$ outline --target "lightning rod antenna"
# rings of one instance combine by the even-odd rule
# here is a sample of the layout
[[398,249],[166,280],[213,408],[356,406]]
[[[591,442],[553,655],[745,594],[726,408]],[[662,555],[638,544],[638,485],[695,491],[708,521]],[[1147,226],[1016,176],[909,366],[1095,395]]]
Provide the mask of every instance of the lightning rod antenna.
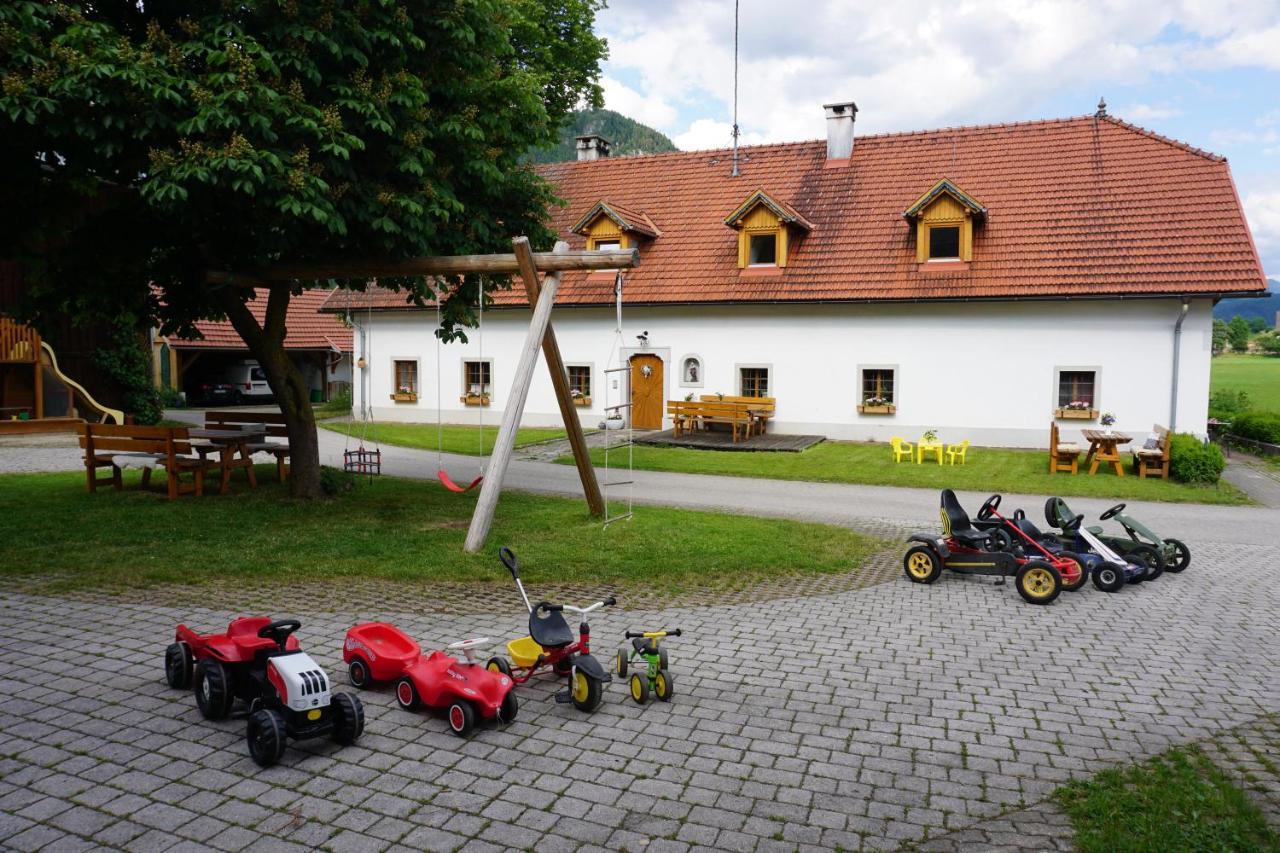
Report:
[[739,0],[735,0],[734,13],[734,54],[733,77],[733,114],[732,137],[732,178],[740,175],[739,169],[738,146],[739,135],[738,114],[738,52],[739,30]]

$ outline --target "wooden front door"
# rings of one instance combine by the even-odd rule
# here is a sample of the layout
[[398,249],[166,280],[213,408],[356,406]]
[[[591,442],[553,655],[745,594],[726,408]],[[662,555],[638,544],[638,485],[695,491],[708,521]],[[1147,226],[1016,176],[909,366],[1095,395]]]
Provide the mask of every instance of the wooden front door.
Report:
[[660,429],[662,425],[664,402],[663,361],[655,355],[642,354],[633,356],[630,361],[631,369],[630,373],[632,426],[637,429]]

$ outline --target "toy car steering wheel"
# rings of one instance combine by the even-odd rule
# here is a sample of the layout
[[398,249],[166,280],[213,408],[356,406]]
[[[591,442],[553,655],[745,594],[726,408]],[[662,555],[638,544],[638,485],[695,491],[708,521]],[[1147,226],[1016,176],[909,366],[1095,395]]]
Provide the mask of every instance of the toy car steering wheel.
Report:
[[257,634],[259,638],[270,639],[276,642],[281,651],[284,651],[289,636],[301,627],[301,622],[297,619],[284,619],[274,621],[260,628]]
[[985,520],[994,515],[1001,502],[1002,496],[999,494],[994,494],[987,499],[982,505],[977,516],[981,520]]
[[1078,514],[1073,518],[1061,526],[1064,532],[1073,532],[1079,529],[1084,519],[1084,514]]
[[468,638],[467,639],[449,644],[446,648],[450,649],[467,650],[490,644],[493,641],[487,637]]
[[1100,519],[1103,520],[1108,520],[1123,511],[1126,505],[1125,503],[1121,503],[1112,507],[1101,514]]

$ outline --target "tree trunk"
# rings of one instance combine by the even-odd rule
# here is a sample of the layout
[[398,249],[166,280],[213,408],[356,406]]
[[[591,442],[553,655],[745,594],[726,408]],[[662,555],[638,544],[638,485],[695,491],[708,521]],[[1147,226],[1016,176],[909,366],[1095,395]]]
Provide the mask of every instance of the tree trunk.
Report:
[[322,497],[318,440],[308,386],[303,376],[289,357],[284,345],[286,333],[285,319],[290,298],[288,288],[276,287],[271,289],[264,323],[260,325],[236,293],[228,292],[226,306],[229,319],[263,369],[284,418],[290,446],[290,469],[289,480],[291,495],[300,498]]

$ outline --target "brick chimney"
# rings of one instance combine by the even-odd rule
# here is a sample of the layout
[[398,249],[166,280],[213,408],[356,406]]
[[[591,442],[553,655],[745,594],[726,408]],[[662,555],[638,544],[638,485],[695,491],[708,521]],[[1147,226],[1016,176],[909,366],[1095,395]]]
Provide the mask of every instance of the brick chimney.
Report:
[[596,135],[585,135],[576,137],[577,161],[592,161],[604,158],[609,156],[610,142],[602,136]]
[[846,161],[851,158],[854,142],[854,127],[857,105],[852,101],[824,105],[827,129],[827,161]]

